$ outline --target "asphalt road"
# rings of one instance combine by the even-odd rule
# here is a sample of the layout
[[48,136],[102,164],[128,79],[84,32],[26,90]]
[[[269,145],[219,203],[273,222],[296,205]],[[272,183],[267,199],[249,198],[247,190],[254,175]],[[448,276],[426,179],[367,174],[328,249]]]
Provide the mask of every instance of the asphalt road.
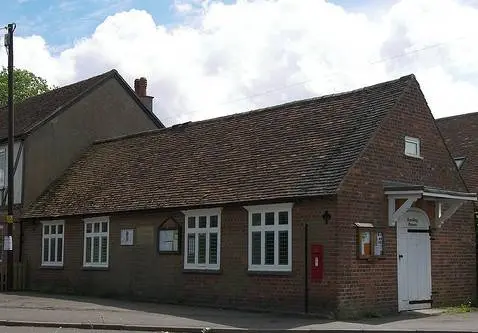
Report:
[[129,331],[107,330],[96,330],[76,329],[54,328],[27,327],[12,327],[0,326],[0,333],[119,333],[123,332],[124,333],[138,333],[140,332]]

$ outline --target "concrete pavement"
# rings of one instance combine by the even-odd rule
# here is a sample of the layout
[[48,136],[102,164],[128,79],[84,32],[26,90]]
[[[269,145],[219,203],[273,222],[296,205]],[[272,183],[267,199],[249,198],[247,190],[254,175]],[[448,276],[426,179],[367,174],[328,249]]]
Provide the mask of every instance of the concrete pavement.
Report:
[[0,293],[0,326],[20,326],[78,328],[96,330],[160,331],[179,332],[200,332],[207,327],[215,332],[224,331],[232,332],[246,329],[257,331],[279,331],[290,330],[307,332],[328,330],[333,331],[357,330],[364,331],[430,331],[450,332],[454,331],[469,332],[478,332],[478,312],[458,314],[439,314],[435,311],[423,313],[410,313],[389,317],[351,321],[332,321],[310,317],[241,311],[224,310],[209,308],[121,301],[115,300],[66,296],[29,294],[25,293]]

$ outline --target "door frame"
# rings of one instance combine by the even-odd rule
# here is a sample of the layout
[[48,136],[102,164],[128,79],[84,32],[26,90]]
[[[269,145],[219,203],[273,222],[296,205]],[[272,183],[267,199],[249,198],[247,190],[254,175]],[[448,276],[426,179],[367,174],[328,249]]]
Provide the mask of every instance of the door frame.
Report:
[[[401,291],[404,287],[408,289],[408,284],[407,277],[401,276],[400,271],[400,240],[399,233],[401,224],[406,217],[407,217],[408,213],[414,213],[419,214],[426,224],[429,230],[430,228],[430,221],[428,216],[426,212],[418,208],[413,207],[408,209],[398,220],[396,224],[397,257],[397,294],[398,312],[403,311],[430,308],[432,302],[409,304],[411,303],[405,303],[401,301]],[[432,280],[431,271],[432,267],[431,260],[431,239],[428,242],[428,254],[426,260],[429,269],[428,270],[429,274],[428,275],[430,290],[430,299],[431,301]],[[403,281],[407,281],[405,285],[403,285]]]

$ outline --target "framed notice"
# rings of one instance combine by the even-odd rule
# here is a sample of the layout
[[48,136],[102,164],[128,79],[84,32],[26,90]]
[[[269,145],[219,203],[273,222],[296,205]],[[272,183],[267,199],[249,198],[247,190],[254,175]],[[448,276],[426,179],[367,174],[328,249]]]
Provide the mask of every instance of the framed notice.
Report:
[[159,248],[159,252],[178,252],[179,250],[179,230],[177,229],[170,229],[172,230],[164,229],[160,229],[159,232],[159,242],[158,240]]
[[123,246],[130,246],[134,245],[134,229],[122,229],[121,232],[121,236],[120,245]]
[[159,226],[157,236],[157,249],[160,254],[180,254],[180,241],[181,229],[179,224],[171,217],[167,219]]
[[375,228],[373,224],[369,223],[354,223],[357,228],[357,255],[359,259],[367,259],[377,257],[382,257],[384,253],[384,234],[380,231]]

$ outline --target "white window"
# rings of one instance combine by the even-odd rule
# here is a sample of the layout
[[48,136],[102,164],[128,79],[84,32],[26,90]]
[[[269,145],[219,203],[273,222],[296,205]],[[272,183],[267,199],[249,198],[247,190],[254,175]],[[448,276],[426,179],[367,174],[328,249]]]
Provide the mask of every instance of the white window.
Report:
[[220,267],[220,246],[221,208],[211,209],[184,211],[185,219],[185,248],[184,269],[203,269],[218,270]]
[[108,267],[109,247],[109,217],[102,217],[100,218],[89,218],[84,220],[84,267]]
[[42,223],[42,266],[63,266],[64,250],[64,221],[46,221]]
[[292,202],[285,204],[279,204],[255,206],[249,206],[245,207],[248,211],[249,215],[248,248],[248,267],[250,271],[291,271],[292,267]]
[[415,157],[420,157],[420,140],[417,138],[409,137],[405,137],[405,155]]

